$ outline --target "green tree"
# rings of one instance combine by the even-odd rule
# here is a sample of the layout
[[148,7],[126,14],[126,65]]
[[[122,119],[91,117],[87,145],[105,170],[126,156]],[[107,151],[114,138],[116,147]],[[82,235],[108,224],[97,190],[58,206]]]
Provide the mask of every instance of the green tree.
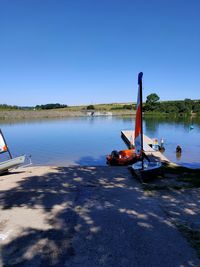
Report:
[[68,106],[66,105],[65,105],[57,103],[54,104],[52,103],[48,104],[42,105],[37,105],[36,104],[35,109],[40,109],[45,110],[52,109],[65,108]]
[[127,109],[130,110],[134,108],[133,105],[129,105],[125,104],[127,105],[123,105],[123,109]]
[[87,110],[94,110],[95,109],[94,105],[88,105],[87,108]]
[[177,113],[178,111],[178,107],[177,107],[174,105],[169,105],[166,111],[166,113]]
[[190,99],[185,99],[184,102],[187,112],[191,112],[192,110],[193,105],[193,101]]
[[200,102],[195,102],[193,106],[193,112],[197,113],[200,112]]
[[160,99],[158,95],[154,93],[153,93],[149,95],[148,94],[146,101],[146,103],[144,107],[144,111],[153,111],[158,110],[159,105],[158,104],[159,99]]
[[147,96],[146,104],[147,103],[155,103],[159,101],[160,99],[160,97],[155,93],[153,93]]
[[178,108],[178,112],[181,113],[189,113],[191,111],[191,107],[186,104],[185,101],[181,101],[183,102],[179,102],[177,106]]

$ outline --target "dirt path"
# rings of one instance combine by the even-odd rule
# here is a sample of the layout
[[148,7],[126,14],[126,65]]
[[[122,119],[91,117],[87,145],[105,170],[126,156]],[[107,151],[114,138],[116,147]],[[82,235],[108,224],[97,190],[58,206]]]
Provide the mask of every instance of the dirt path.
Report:
[[107,267],[144,266],[167,266],[171,267],[186,266],[200,266],[200,262],[194,251],[172,223],[170,219],[160,206],[159,198],[146,196],[139,183],[134,180],[126,168],[116,167],[70,167],[66,168],[52,167],[31,167],[33,168],[22,169],[12,174],[0,177],[0,226],[1,266],[69,266],[94,267],[103,266]]

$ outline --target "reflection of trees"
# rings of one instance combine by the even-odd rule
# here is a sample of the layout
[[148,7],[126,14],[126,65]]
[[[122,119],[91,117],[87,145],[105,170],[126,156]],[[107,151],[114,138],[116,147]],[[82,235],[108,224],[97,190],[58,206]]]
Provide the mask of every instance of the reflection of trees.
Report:
[[169,126],[169,127],[173,125],[178,126],[182,126],[184,130],[189,131],[190,124],[191,125],[196,125],[200,126],[200,118],[196,117],[184,116],[159,116],[145,115],[144,119],[145,125],[145,131],[151,136],[156,136],[158,131],[158,127],[164,125],[168,124]]
[[182,155],[179,151],[178,153],[177,151],[176,156],[177,161],[180,161],[181,159],[181,155]]
[[145,123],[146,132],[151,136],[156,136],[159,124],[159,122],[153,117],[149,117],[144,119]]
[[135,118],[135,116],[131,116],[129,115],[127,116],[114,116],[111,118],[117,121],[118,120],[125,122],[132,122]]
[[199,117],[183,116],[164,116],[145,115],[144,117],[145,123],[153,120],[154,121],[158,124],[165,124],[167,123],[172,124],[176,124],[183,125],[183,126],[188,128],[191,124],[196,124],[200,126],[200,119]]

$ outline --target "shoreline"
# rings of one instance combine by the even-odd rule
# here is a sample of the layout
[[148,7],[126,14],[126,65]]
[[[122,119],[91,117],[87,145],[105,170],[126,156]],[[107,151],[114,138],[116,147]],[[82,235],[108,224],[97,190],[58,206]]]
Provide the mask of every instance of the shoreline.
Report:
[[[95,117],[99,117],[120,116],[131,116],[135,117],[136,113],[136,110],[105,110],[101,109],[97,110],[76,110],[68,108],[69,109],[63,109],[41,110],[0,110],[0,121],[13,120],[24,120],[45,119],[51,118],[54,119],[64,118],[79,117],[92,117],[90,114],[93,112],[97,114],[93,116]],[[172,117],[176,119],[179,118],[189,117],[197,119],[200,117],[195,114],[187,115],[189,114],[172,114],[168,113],[150,112],[145,112],[144,115],[145,118],[145,116],[149,117],[172,118]]]
[[[87,113],[90,111],[80,111],[62,110],[57,109],[55,110],[32,110],[28,111],[20,110],[12,111],[14,110],[6,111],[0,111],[0,120],[19,119],[17,120],[24,119],[35,119],[56,118],[85,117],[92,117]],[[132,111],[128,110],[123,111],[119,110],[121,111],[112,111],[112,115],[110,116],[134,116],[136,111]],[[101,116],[109,116],[103,113],[109,112],[106,110],[104,111],[93,111],[102,113],[102,115],[98,115]]]

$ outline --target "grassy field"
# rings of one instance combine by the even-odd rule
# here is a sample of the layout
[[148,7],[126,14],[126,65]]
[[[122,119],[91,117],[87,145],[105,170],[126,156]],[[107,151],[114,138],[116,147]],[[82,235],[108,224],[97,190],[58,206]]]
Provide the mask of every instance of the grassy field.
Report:
[[[88,116],[87,112],[89,111],[86,106],[81,105],[83,106],[70,106],[66,108],[53,109],[45,110],[40,110],[30,109],[24,110],[0,110],[0,118],[1,120],[14,119],[26,119],[47,118],[58,118],[76,116]],[[123,104],[102,104],[94,105],[94,112],[112,112],[113,115],[131,115],[135,114],[135,110],[131,109],[130,108],[131,103],[127,104],[121,103]]]
[[[0,120],[15,119],[26,119],[49,118],[57,118],[77,116],[87,116],[89,111],[100,112],[112,112],[112,115],[117,116],[125,116],[129,115],[131,116],[136,114],[136,103],[112,103],[110,104],[103,104],[89,105],[94,107],[92,108],[94,109],[88,110],[88,105],[83,105],[75,106],[69,106],[64,108],[50,109],[39,109],[31,108],[21,109],[13,108],[9,110],[8,108],[3,109],[2,107],[0,110]],[[145,116],[168,117],[182,117],[189,116],[198,117],[196,113],[191,114],[167,113],[157,111],[153,112],[147,111],[149,112],[145,112]]]
[[173,189],[178,190],[194,188],[200,188],[200,169],[192,169],[169,163],[171,164],[167,164],[163,165],[161,173],[158,175],[157,179],[153,181],[143,185],[144,189],[144,190],[148,191],[161,190],[166,190]]

